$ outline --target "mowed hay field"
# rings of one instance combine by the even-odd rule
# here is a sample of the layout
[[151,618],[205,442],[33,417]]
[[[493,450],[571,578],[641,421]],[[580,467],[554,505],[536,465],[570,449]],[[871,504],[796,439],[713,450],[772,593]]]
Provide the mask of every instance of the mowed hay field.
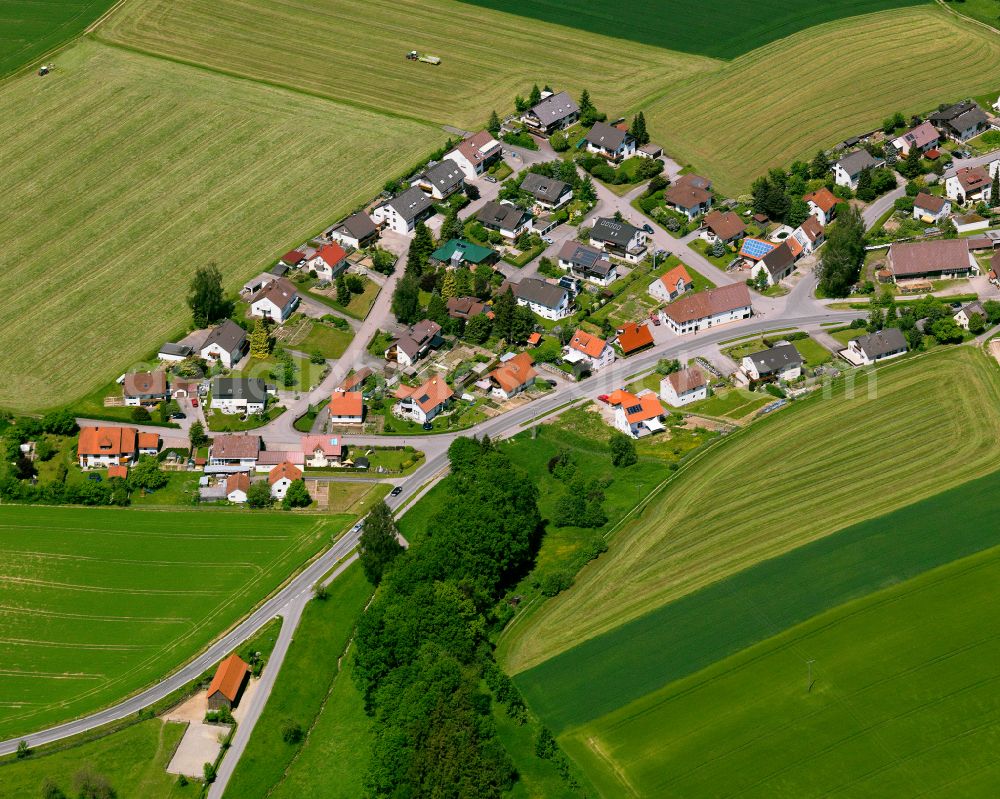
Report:
[[882,514],[962,482],[995,464],[1000,448],[1000,370],[978,350],[965,348],[934,351],[877,369],[873,385],[861,376],[851,399],[840,382],[830,398],[815,396],[737,433],[688,463],[638,517],[626,523],[611,541],[609,552],[583,569],[573,587],[512,624],[501,639],[499,653],[508,670],[515,673],[740,570],[875,515]]
[[[482,128],[494,108],[501,114],[512,110],[515,94],[526,96],[533,82],[576,93],[586,86],[598,104],[612,115],[625,112],[662,84],[717,65],[717,61],[617,39],[480,8],[453,0],[302,0],[294,3],[276,3],[271,0],[151,0],[125,4],[98,31],[107,40],[387,111],[471,129]],[[439,66],[407,61],[404,54],[413,49],[443,58]]]
[[676,158],[708,173],[722,192],[748,192],[751,181],[770,166],[787,165],[797,158],[811,159],[817,149],[831,147],[847,136],[876,128],[884,117],[899,109],[907,114],[927,111],[942,103],[1000,89],[1000,36],[959,19],[935,7],[918,7],[841,20],[806,30],[735,59],[719,69],[664,88],[661,98],[646,105],[647,123],[652,134]]
[[434,128],[216,74],[84,40],[56,58],[57,71],[43,79],[30,74],[0,85],[0,195],[10,199],[0,221],[0,291],[12,308],[0,330],[0,407],[17,410],[53,407],[82,396],[121,372],[190,322],[185,296],[195,267],[215,260],[232,288],[376,191],[385,181],[444,140],[444,133]]
[[255,515],[252,525],[245,513],[201,511],[153,511],[6,506],[0,506],[0,641],[4,654],[0,667],[0,740],[98,709],[144,687],[180,666],[243,616],[348,524],[353,517],[338,515],[320,517],[277,513]]
[[[837,608],[567,734],[560,742],[582,764],[605,796],[707,797],[738,796],[750,799],[833,797],[950,797],[995,796],[1000,782],[1000,692],[1000,630],[994,622],[999,612],[1000,549],[994,548]],[[815,682],[808,691],[809,659]]]

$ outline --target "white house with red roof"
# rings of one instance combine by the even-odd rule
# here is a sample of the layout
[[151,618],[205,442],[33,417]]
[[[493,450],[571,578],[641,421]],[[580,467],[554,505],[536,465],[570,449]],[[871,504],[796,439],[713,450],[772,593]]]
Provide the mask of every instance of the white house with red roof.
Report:
[[96,427],[85,426],[81,428],[78,440],[78,458],[81,469],[100,468],[123,465],[127,466],[136,462],[138,453],[138,429],[133,427],[100,426]]
[[666,412],[656,394],[649,390],[637,396],[625,390],[615,390],[608,398],[609,404],[615,408],[614,425],[620,431],[633,438],[664,430],[662,419]]
[[338,389],[332,393],[328,407],[330,424],[362,424],[364,415],[363,392],[349,391]]
[[648,288],[648,292],[653,298],[663,302],[670,302],[684,293],[693,289],[694,285],[691,277],[686,268],[683,264],[679,264],[654,280]]
[[563,360],[572,364],[582,363],[593,373],[613,362],[616,356],[613,348],[607,341],[578,328],[565,348]]
[[833,194],[829,189],[824,186],[816,191],[808,193],[803,196],[803,200],[807,203],[811,214],[816,216],[822,226],[826,226],[834,219],[836,206],[842,201]]
[[703,372],[696,367],[681,369],[665,376],[660,383],[660,397],[673,407],[680,407],[707,398],[708,382]]
[[397,401],[393,409],[396,415],[422,424],[429,422],[444,410],[455,394],[442,376],[433,376],[418,387],[400,385],[396,390],[394,395]]
[[446,154],[443,158],[454,162],[463,173],[466,180],[472,180],[486,171],[490,165],[500,158],[502,151],[502,145],[489,131],[483,130],[464,140],[455,148]]
[[236,504],[242,504],[247,502],[247,496],[251,482],[248,473],[238,472],[228,476],[225,483],[226,499],[230,502]]
[[301,478],[304,472],[296,466],[286,461],[285,461],[273,467],[269,473],[268,479],[272,496],[279,500],[283,499],[292,482]]
[[335,242],[322,245],[308,262],[309,271],[315,271],[318,278],[325,280],[332,280],[347,268],[347,254],[343,247]]
[[303,437],[301,444],[305,465],[314,468],[322,468],[340,465],[343,458],[343,447],[339,438],[321,435],[309,435]]

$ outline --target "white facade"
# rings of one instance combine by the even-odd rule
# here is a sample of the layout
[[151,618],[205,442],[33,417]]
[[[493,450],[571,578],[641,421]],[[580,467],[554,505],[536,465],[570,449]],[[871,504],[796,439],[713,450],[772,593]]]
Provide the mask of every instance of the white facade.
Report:
[[131,466],[137,461],[129,455],[119,455],[89,454],[79,456],[79,464],[82,469],[101,468],[105,468],[118,465]]
[[707,385],[699,386],[684,392],[678,393],[669,379],[666,377],[660,381],[660,397],[672,407],[679,407],[702,400],[707,398]]
[[551,320],[558,320],[567,317],[572,313],[573,307],[572,302],[570,301],[568,293],[564,293],[561,301],[557,306],[553,307],[519,297],[516,298],[516,304],[527,307],[534,313],[543,318]]
[[227,494],[227,500],[232,503],[239,504],[244,504],[247,500],[247,496],[246,492],[239,488],[237,488]]
[[270,319],[274,322],[279,324],[284,322],[292,314],[299,303],[299,298],[297,294],[291,297],[288,303],[282,307],[267,297],[259,299],[251,305],[250,310],[252,316]]
[[608,344],[605,344],[600,354],[595,357],[567,346],[564,352],[564,356],[563,360],[572,364],[583,362],[587,364],[589,371],[596,372],[602,368],[611,364],[615,360],[616,356],[614,349]]
[[951,201],[946,199],[940,211],[936,212],[922,208],[915,204],[913,211],[913,218],[915,219],[937,223],[946,218],[951,214],[952,208]]
[[[786,382],[795,380],[802,375],[801,364],[790,364],[777,372],[764,375],[766,377],[774,377],[780,381]],[[756,365],[751,357],[747,356],[742,359],[741,367],[748,377],[753,380],[760,380],[762,376],[759,372]]]
[[281,477],[272,484],[271,485],[271,493],[274,498],[279,500],[283,499],[288,489],[293,481],[287,477]]
[[204,359],[210,361],[217,361],[227,368],[231,368],[242,359],[242,352],[239,353],[239,357],[233,360],[233,354],[217,344],[212,344],[201,349],[200,356]]
[[673,333],[680,335],[696,332],[743,319],[749,318],[752,314],[752,308],[749,304],[742,307],[700,318],[677,323],[666,314],[665,310],[661,310],[660,314],[661,320]]
[[265,407],[265,402],[253,401],[243,398],[217,398],[213,395],[211,399],[210,407],[220,411],[225,414],[251,414],[264,412]]

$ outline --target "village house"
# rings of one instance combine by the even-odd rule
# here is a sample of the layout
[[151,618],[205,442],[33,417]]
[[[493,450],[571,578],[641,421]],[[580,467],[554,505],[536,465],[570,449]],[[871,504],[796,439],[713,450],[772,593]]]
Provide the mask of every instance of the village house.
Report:
[[547,211],[553,211],[569,203],[573,196],[572,186],[566,182],[535,173],[530,172],[525,175],[520,187],[524,191],[533,197],[535,205],[540,209]]
[[431,421],[444,410],[454,395],[443,376],[435,376],[430,378],[420,386],[415,388],[407,385],[399,385],[393,395],[397,400],[393,411],[402,418],[425,424]]
[[924,192],[919,192],[914,199],[913,218],[929,224],[937,224],[950,215],[952,206],[948,199]]
[[652,297],[662,302],[670,302],[686,292],[691,291],[694,285],[689,273],[683,264],[679,264],[670,269],[663,275],[653,280],[647,290]]
[[231,320],[227,319],[211,330],[200,348],[200,355],[202,359],[211,362],[217,361],[227,368],[232,368],[249,352],[249,343],[246,333],[243,328]]
[[208,471],[234,472],[239,471],[249,472],[254,470],[261,451],[261,441],[260,436],[252,434],[216,434],[210,443],[208,465],[212,467],[219,467]]
[[239,656],[234,653],[220,663],[207,691],[208,710],[232,709],[236,704],[249,678],[249,666]]
[[290,485],[295,481],[302,478],[303,473],[301,469],[286,460],[271,469],[268,475],[268,481],[270,485],[271,494],[275,499],[280,500],[284,499]]
[[626,222],[620,222],[613,218],[601,217],[596,220],[590,232],[590,244],[610,254],[632,263],[637,263],[642,260],[647,250],[646,244],[648,235],[645,231]]
[[803,199],[807,204],[811,215],[815,215],[823,227],[828,226],[835,217],[837,205],[842,201],[833,194],[829,189],[824,186],[817,190],[804,195]]
[[194,355],[195,350],[190,345],[172,342],[166,342],[160,348],[157,354],[158,360],[169,362],[180,362]]
[[798,227],[794,230],[789,238],[794,240],[801,248],[802,252],[808,255],[813,253],[822,245],[825,240],[825,232],[823,226],[815,215],[809,217]]
[[777,248],[778,244],[767,240],[753,237],[747,237],[742,241],[738,256],[745,262],[746,266],[751,268],[764,258],[764,257]]
[[433,216],[435,212],[431,198],[416,186],[412,186],[396,197],[375,207],[372,212],[371,218],[377,225],[384,226],[397,233],[404,234],[412,233],[417,223]]
[[666,412],[655,392],[648,391],[638,396],[620,389],[611,393],[608,398],[609,404],[615,408],[614,426],[626,435],[636,438],[664,430],[662,419]]
[[216,377],[211,380],[210,389],[211,396],[210,407],[220,411],[225,414],[250,414],[261,413],[265,410],[269,389],[262,378],[230,377]]
[[913,279],[951,279],[968,277],[978,273],[978,266],[969,249],[968,240],[959,238],[907,243],[894,243],[890,246],[886,259],[886,266],[895,281]]
[[616,358],[614,350],[610,344],[604,340],[579,328],[574,334],[564,349],[564,361],[571,364],[581,364],[583,368],[593,373],[612,363]]
[[488,170],[491,165],[499,160],[502,154],[502,145],[489,131],[483,130],[464,140],[452,150],[445,154],[444,158],[453,161],[462,171],[466,180],[473,180]]
[[315,272],[318,279],[330,281],[346,270],[348,265],[346,252],[340,244],[334,242],[322,245],[308,262],[309,270]]
[[147,455],[156,457],[159,453],[161,441],[159,434],[152,432],[139,432],[137,438],[138,452],[139,456]]
[[247,500],[247,496],[251,483],[249,475],[243,472],[238,472],[227,476],[225,483],[226,500],[235,504],[244,504]]
[[585,137],[586,148],[588,152],[597,154],[610,161],[617,163],[635,154],[637,144],[635,138],[625,130],[608,124],[605,122],[597,121]]
[[546,319],[555,320],[564,318],[572,313],[573,305],[568,291],[562,286],[535,278],[526,278],[517,283],[506,283],[501,286],[499,291],[501,295],[509,286],[518,305],[526,306],[534,313]]
[[674,334],[687,334],[750,317],[752,313],[752,306],[748,287],[742,282],[685,295],[661,310],[661,319]]
[[250,312],[251,316],[268,319],[277,324],[285,322],[294,311],[301,300],[293,284],[285,278],[277,278],[265,286],[250,299]]
[[522,116],[522,122],[533,131],[539,134],[547,136],[556,131],[570,126],[579,119],[580,111],[579,107],[566,91],[562,91],[545,97]]
[[709,179],[693,174],[685,174],[677,178],[675,182],[664,191],[664,200],[667,207],[684,215],[691,220],[711,210],[713,197],[711,192],[712,184]]
[[1000,160],[991,162],[987,167],[964,167],[959,169],[945,180],[945,193],[948,199],[960,204],[984,202],[989,203],[992,192],[992,177],[1000,165]]
[[901,157],[906,157],[909,153],[910,149],[916,147],[922,154],[939,146],[940,140],[939,132],[930,121],[925,121],[892,141],[892,145]]
[[434,199],[443,200],[463,188],[465,176],[463,172],[455,162],[445,159],[431,166],[427,167],[423,173],[416,178],[415,184]]
[[929,121],[941,135],[959,142],[965,142],[988,129],[989,125],[988,117],[976,102],[971,100],[965,100],[930,115]]
[[538,373],[533,367],[533,359],[530,353],[523,352],[503,360],[499,366],[488,374],[491,396],[501,400],[507,400],[520,393],[529,387],[534,383]]
[[480,208],[475,217],[485,228],[498,232],[507,239],[514,240],[523,233],[530,232],[532,217],[528,212],[508,202],[488,201]]
[[871,365],[877,362],[901,356],[907,352],[906,338],[898,328],[884,328],[886,329],[848,341],[848,348],[841,353],[847,360],[856,365]]
[[850,153],[844,156],[832,165],[835,183],[853,190],[857,188],[859,178],[864,170],[871,170],[883,165],[884,161],[880,159],[876,159],[866,150],[862,149]]
[[673,407],[680,407],[707,398],[708,383],[702,371],[696,367],[681,369],[662,378],[660,382],[660,397]]
[[347,391],[356,390],[358,386],[362,386],[373,373],[372,369],[368,367],[363,367],[353,372],[343,379],[338,387],[342,390]]
[[747,226],[738,215],[731,211],[724,211],[713,210],[703,218],[700,236],[711,243],[720,240],[725,244],[731,244],[743,237]]
[[985,309],[983,305],[978,299],[961,308],[958,312],[954,314],[953,318],[957,325],[968,332],[969,329],[971,316],[978,314],[981,319],[985,322],[988,317]]
[[426,355],[430,350],[438,347],[443,342],[440,337],[441,329],[440,325],[434,321],[425,319],[415,325],[408,328],[405,332],[392,342],[383,355],[387,361],[397,363],[400,367],[405,368],[412,366],[415,362]]
[[604,254],[600,249],[570,239],[562,245],[557,257],[558,266],[568,271],[573,276],[601,286],[607,286],[618,278],[617,271],[614,265]]
[[750,381],[757,381],[773,379],[785,382],[791,381],[800,377],[802,373],[803,358],[797,349],[793,344],[781,344],[759,352],[749,354],[742,359],[741,369]]
[[300,250],[292,250],[287,252],[279,259],[279,263],[283,264],[291,268],[299,268],[307,261],[307,257],[305,253]]
[[152,406],[168,400],[170,396],[166,373],[163,371],[147,372],[126,373],[122,384],[124,401],[126,406]]
[[636,151],[636,156],[653,160],[659,159],[663,153],[662,147],[654,143],[652,142],[639,146]]
[[303,437],[301,444],[305,465],[312,468],[323,468],[339,466],[342,461],[344,449],[338,438],[320,435],[308,435]]
[[378,237],[378,229],[367,214],[358,211],[335,225],[326,232],[327,238],[344,246],[356,249],[362,249],[370,246],[375,243]]
[[129,466],[138,460],[138,430],[133,427],[85,426],[80,429],[77,448],[78,461],[81,469],[106,468],[113,466]]
[[786,239],[757,262],[751,269],[751,277],[756,280],[762,272],[766,277],[767,286],[774,286],[794,271],[795,267],[796,256],[792,249],[790,241]]
[[653,334],[648,324],[629,322],[622,325],[616,329],[616,336],[614,340],[623,356],[628,356],[654,345]]
[[493,250],[462,239],[451,239],[430,254],[430,260],[452,268],[466,267],[473,268],[481,264],[494,265],[499,259],[499,255]]
[[331,424],[362,424],[364,416],[364,405],[362,392],[346,391],[338,389],[332,392],[328,405],[329,419]]
[[282,463],[286,462],[298,468],[304,468],[305,462],[305,455],[297,448],[290,450],[263,450],[259,453],[255,468],[256,473],[268,474],[276,466]]
[[491,314],[491,306],[475,297],[453,297],[446,300],[446,305],[449,317],[451,318],[467,320],[472,318],[481,314]]

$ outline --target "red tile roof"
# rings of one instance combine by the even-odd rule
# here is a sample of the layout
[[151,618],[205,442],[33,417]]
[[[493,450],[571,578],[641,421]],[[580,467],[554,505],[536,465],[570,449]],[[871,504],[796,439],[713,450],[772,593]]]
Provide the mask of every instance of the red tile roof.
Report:
[[83,427],[80,432],[78,446],[78,455],[103,455],[114,456],[131,455],[136,453],[137,429],[130,427]]
[[652,332],[647,324],[627,323],[617,330],[617,339],[619,346],[624,354],[628,354],[653,344],[653,337]]
[[489,377],[503,390],[508,394],[527,384],[537,376],[537,372],[533,367],[533,360],[530,354],[526,352],[522,352],[506,361],[490,373]]
[[699,388],[707,386],[707,381],[702,371],[696,367],[692,367],[682,369],[676,372],[670,374],[665,378],[673,388],[676,394],[680,395]]
[[541,333],[535,332],[530,334],[526,342],[533,347],[541,343],[542,337]]
[[613,406],[620,406],[624,409],[627,422],[632,423],[644,421],[661,416],[666,412],[654,392],[647,392],[641,396],[637,396],[627,391],[619,389],[611,393],[608,398],[609,404]]
[[239,656],[234,653],[220,663],[208,689],[209,698],[218,691],[231,702],[235,702],[238,693],[249,667]]
[[328,406],[331,417],[362,417],[364,408],[363,401],[363,396],[362,392],[344,391],[338,389],[333,392]]
[[166,374],[162,371],[140,372],[126,374],[123,384],[123,393],[127,397],[147,396],[151,395],[158,396],[165,395],[167,390]]
[[159,449],[160,439],[158,433],[146,432],[138,432],[138,449]]
[[303,453],[311,456],[317,451],[321,451],[325,457],[338,457],[342,455],[343,447],[339,442],[339,439],[321,435],[312,435],[303,437],[301,445]]
[[661,282],[672,292],[676,290],[678,282],[683,281],[685,288],[689,287],[694,284],[684,264],[680,264],[671,269],[660,278]]
[[570,341],[569,345],[571,349],[578,351],[592,358],[596,358],[600,356],[606,346],[606,342],[602,339],[587,332],[582,330],[577,330]]
[[346,252],[338,243],[330,243],[322,246],[317,252],[315,256],[322,259],[329,267],[333,268],[343,261],[346,257]]
[[687,295],[666,306],[664,312],[670,319],[679,324],[750,306],[751,302],[749,291],[744,283],[736,283]]
[[249,490],[250,484],[250,479],[248,474],[244,473],[235,473],[227,478],[225,489],[227,496],[233,492],[239,490],[245,493]]
[[128,467],[123,465],[112,465],[114,466],[109,466],[107,475],[108,479],[117,478],[126,479],[128,474]]
[[273,485],[280,480],[286,478],[292,482],[301,478],[303,473],[301,469],[286,461],[285,461],[272,468],[269,474],[269,483]]
[[807,193],[803,198],[807,203],[811,201],[827,215],[840,201],[827,187],[823,187],[814,192]]
[[443,377],[432,377],[419,387],[413,387],[401,385],[397,388],[394,396],[399,399],[412,398],[421,409],[426,413],[449,400],[454,394]]
[[297,250],[292,250],[283,255],[280,260],[289,265],[294,266],[302,262],[306,258],[305,254]]

